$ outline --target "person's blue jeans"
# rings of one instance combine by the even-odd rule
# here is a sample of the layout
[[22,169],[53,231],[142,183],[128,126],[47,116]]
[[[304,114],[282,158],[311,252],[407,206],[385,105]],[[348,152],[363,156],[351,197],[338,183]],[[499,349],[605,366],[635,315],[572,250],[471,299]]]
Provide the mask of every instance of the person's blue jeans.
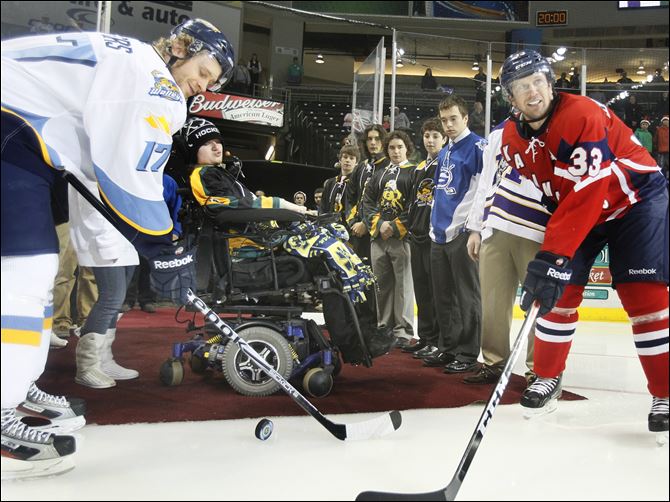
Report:
[[92,267],[98,289],[98,299],[91,311],[81,331],[81,336],[91,333],[96,333],[105,334],[108,330],[116,327],[117,318],[125,298],[128,285],[133,275],[136,265],[129,266],[109,267]]

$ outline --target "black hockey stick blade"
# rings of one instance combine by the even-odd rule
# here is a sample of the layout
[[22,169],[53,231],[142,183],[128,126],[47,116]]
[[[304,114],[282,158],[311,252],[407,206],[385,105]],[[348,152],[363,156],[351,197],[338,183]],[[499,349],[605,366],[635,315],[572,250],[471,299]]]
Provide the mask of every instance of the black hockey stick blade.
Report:
[[399,411],[393,411],[366,421],[352,424],[340,424],[330,421],[279,373],[270,365],[243,339],[197,296],[189,289],[187,295],[188,301],[194,305],[203,315],[206,319],[216,326],[223,335],[239,346],[240,350],[252,360],[258,367],[279,384],[282,389],[304,410],[314,418],[329,431],[332,435],[341,440],[361,440],[384,436],[398,429],[401,425],[402,419]]
[[482,414],[467,446],[458,467],[449,484],[444,488],[433,492],[415,493],[396,493],[373,491],[362,492],[356,497],[356,501],[418,500],[432,500],[451,501],[455,500],[459,490],[495,410],[507,386],[513,368],[520,354],[523,341],[529,334],[535,322],[539,309],[539,305],[536,301],[529,311],[517,337],[501,375],[487,402]]

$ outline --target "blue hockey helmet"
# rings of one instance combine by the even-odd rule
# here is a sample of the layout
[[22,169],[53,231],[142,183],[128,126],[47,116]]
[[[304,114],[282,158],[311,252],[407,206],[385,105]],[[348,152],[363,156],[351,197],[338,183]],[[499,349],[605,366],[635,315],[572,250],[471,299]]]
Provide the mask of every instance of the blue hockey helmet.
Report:
[[204,50],[214,57],[221,67],[222,72],[216,83],[208,88],[212,91],[219,90],[229,79],[235,64],[235,57],[233,47],[224,34],[208,21],[198,18],[185,21],[174,28],[171,33],[171,39],[175,39],[179,35],[183,33],[189,35],[194,39],[187,49],[187,57],[189,58]]
[[500,83],[505,96],[509,98],[512,94],[511,89],[511,85],[513,81],[523,78],[538,72],[544,73],[547,79],[548,83],[553,85],[555,78],[550,62],[538,52],[534,50],[522,50],[511,55],[504,61],[500,73]]

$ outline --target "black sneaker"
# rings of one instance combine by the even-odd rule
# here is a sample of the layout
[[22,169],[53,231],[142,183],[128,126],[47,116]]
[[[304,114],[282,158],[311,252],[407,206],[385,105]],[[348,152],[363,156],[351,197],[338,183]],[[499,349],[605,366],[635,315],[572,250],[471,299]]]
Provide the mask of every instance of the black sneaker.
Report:
[[467,377],[463,379],[463,383],[476,385],[481,384],[487,384],[496,383],[499,379],[502,373],[502,369],[495,366],[490,366],[485,364],[482,365],[477,373],[471,376]]
[[445,365],[443,372],[448,374],[459,373],[463,373],[473,371],[477,367],[477,363],[474,361],[469,362],[465,362],[457,360],[453,360]]
[[410,339],[402,337],[396,337],[395,343],[394,343],[393,347],[402,349],[409,346],[410,344]]
[[423,358],[423,365],[426,366],[433,367],[444,366],[454,360],[455,356],[445,351],[439,351],[431,355],[427,356]]
[[422,359],[428,356],[433,355],[437,353],[439,349],[437,347],[430,345],[426,345],[424,348],[416,352],[412,355],[413,358],[418,359]]
[[521,396],[520,405],[528,409],[524,415],[528,418],[534,415],[550,413],[556,410],[557,406],[557,399],[562,395],[562,388],[561,384],[562,378],[562,374],[557,377],[549,378],[537,377],[533,383],[528,386]]
[[427,344],[422,340],[419,340],[417,343],[409,345],[409,346],[402,348],[402,352],[409,353],[415,353],[426,347]]

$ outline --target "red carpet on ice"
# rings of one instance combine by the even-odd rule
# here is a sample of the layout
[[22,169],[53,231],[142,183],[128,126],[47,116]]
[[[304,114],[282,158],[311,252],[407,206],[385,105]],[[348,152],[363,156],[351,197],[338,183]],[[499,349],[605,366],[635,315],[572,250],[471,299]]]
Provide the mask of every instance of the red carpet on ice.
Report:
[[[119,323],[114,350],[116,362],[140,372],[139,380],[118,381],[115,388],[95,390],[74,383],[76,337],[71,337],[67,348],[50,351],[45,372],[38,382],[39,387],[51,393],[86,398],[88,406],[87,422],[103,425],[148,422],[194,421],[274,416],[304,415],[304,411],[283,392],[262,398],[241,396],[230,388],[221,372],[210,371],[204,376],[193,373],[186,361],[183,384],[173,387],[162,386],[158,377],[160,365],[170,356],[173,343],[188,340],[184,325],[175,321],[173,308],[159,308],[155,315],[133,310],[124,315]],[[466,385],[461,382],[464,375],[445,375],[440,368],[424,368],[421,362],[396,349],[391,354],[375,359],[372,368],[346,365],[336,379],[331,394],[323,399],[309,398],[323,414],[367,412],[410,409],[458,407],[488,400],[493,385]],[[502,404],[518,403],[526,382],[522,376],[513,375],[502,400]],[[585,399],[578,395],[564,391],[563,400]],[[180,320],[192,319],[193,314],[181,312]],[[197,323],[202,325],[202,317],[198,314]]]

